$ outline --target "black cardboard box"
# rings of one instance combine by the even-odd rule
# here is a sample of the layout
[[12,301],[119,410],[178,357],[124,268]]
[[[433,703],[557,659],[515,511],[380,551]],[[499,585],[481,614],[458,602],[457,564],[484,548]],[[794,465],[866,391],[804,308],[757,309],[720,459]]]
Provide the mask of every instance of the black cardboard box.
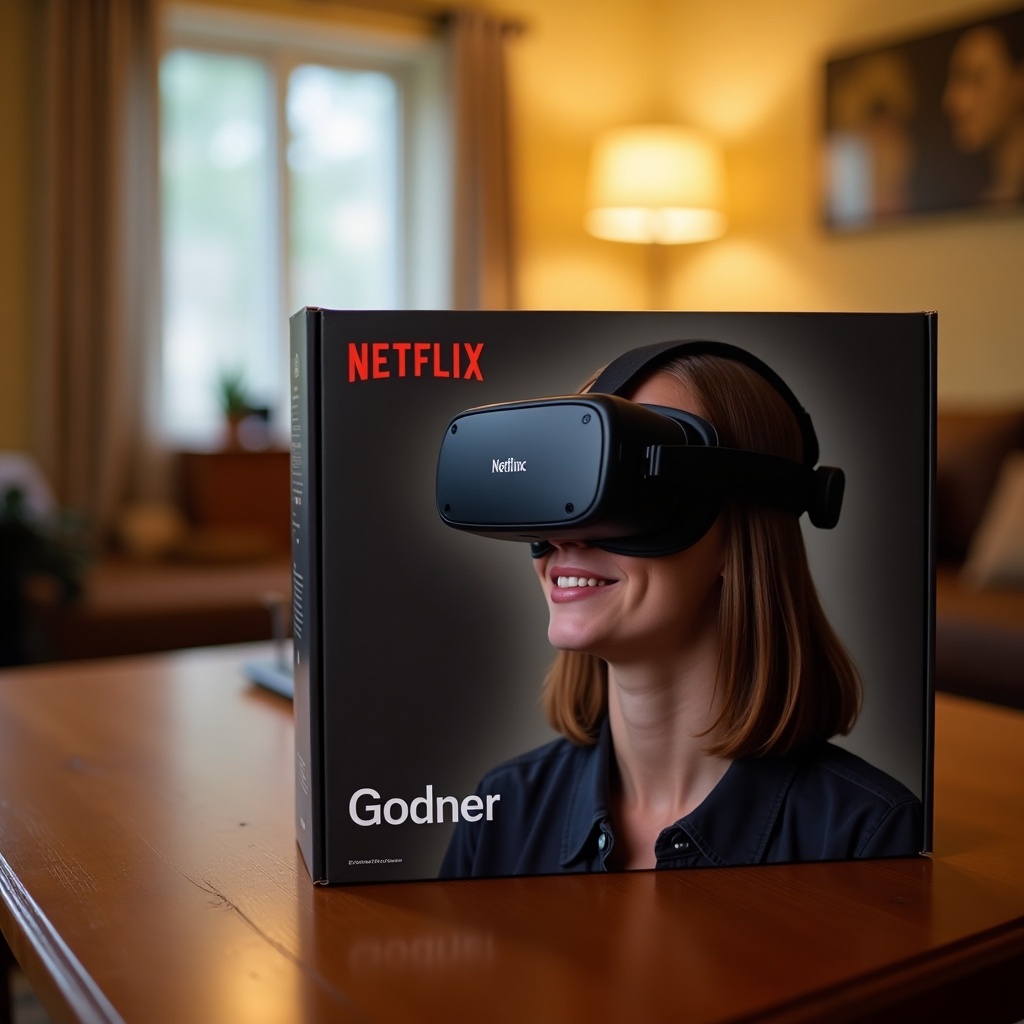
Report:
[[[434,504],[438,450],[450,419],[469,407],[576,392],[592,372],[630,348],[670,340],[710,339],[739,346],[765,361],[787,382],[815,422],[823,463],[843,467],[848,483],[838,527],[821,531],[800,520],[810,567],[825,612],[863,679],[863,709],[852,733],[835,741],[921,800],[911,849],[822,845],[813,859],[929,851],[931,842],[933,579],[931,545],[936,329],[935,314],[864,314],[545,312],[360,312],[308,308],[291,317],[292,436],[297,836],[312,879],[319,884],[426,879],[463,872],[441,869],[459,818],[463,845],[514,815],[518,823],[503,843],[528,848],[531,821],[542,842],[561,844],[556,863],[481,858],[472,874],[594,870],[596,852],[567,851],[558,812],[539,807],[537,791],[495,794],[479,784],[491,768],[555,740],[539,704],[542,681],[555,653],[547,640],[548,611],[525,544],[480,537],[445,526]],[[757,863],[794,846],[778,834],[799,827],[768,812],[763,815],[764,841],[728,849],[695,828],[674,833],[692,850],[678,864]],[[757,777],[780,768],[779,758],[756,759]],[[584,844],[612,842],[599,822]],[[622,785],[612,750],[610,792]],[[840,779],[848,762],[840,760],[825,775]],[[772,789],[783,800],[790,780]]]

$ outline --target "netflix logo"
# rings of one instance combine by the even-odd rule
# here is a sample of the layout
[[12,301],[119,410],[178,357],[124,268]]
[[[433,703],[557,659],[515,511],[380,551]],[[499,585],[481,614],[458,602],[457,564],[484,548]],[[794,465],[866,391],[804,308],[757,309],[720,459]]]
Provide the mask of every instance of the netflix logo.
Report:
[[430,342],[365,342],[348,344],[348,382],[384,379],[395,377],[433,377],[484,381],[480,363],[484,343],[474,344],[463,342],[442,343]]

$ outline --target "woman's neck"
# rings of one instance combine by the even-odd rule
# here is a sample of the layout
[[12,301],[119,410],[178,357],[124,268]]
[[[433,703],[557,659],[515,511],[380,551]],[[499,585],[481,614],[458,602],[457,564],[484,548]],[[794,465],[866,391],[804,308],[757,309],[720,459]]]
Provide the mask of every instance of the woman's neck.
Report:
[[720,709],[715,688],[718,654],[717,645],[707,645],[670,665],[609,665],[609,720],[617,769],[610,792],[610,809],[616,837],[615,862],[621,868],[646,868],[655,866],[654,845],[660,831],[693,810],[706,798],[728,769],[731,760],[706,753],[719,731],[716,722]]
[[609,667],[609,717],[622,797],[630,805],[674,815],[666,824],[688,812],[700,803],[728,767],[728,760],[708,755],[707,748],[714,743],[719,707],[714,689],[717,663],[707,664],[707,659],[699,658],[685,666]]

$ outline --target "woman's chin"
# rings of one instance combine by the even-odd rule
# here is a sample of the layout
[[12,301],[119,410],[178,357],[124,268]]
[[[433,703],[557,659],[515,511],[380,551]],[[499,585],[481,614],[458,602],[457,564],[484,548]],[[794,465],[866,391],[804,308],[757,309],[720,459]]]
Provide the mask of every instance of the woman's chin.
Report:
[[593,630],[565,623],[552,622],[549,626],[548,633],[548,640],[552,647],[565,651],[591,652],[599,640]]
[[562,651],[570,651],[585,652],[589,650],[588,645],[581,641],[567,639],[559,635],[553,635],[549,633],[548,639],[551,646],[556,649]]

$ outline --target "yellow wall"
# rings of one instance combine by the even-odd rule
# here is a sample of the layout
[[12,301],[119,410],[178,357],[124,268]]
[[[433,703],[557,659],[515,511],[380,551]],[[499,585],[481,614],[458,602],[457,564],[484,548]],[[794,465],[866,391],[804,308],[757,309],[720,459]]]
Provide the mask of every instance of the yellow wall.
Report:
[[583,231],[584,187],[590,143],[596,133],[609,125],[631,122],[657,108],[658,79],[650,48],[660,29],[650,0],[498,0],[497,9],[520,16],[528,28],[511,46],[510,65],[513,108],[520,253],[520,305],[529,308],[642,308],[648,300],[647,257],[640,247],[614,245],[591,238]]
[[[512,47],[511,68],[517,154],[515,170],[521,250],[520,305],[529,308],[642,308],[653,303],[681,309],[806,309],[895,310],[937,308],[940,314],[940,399],[995,402],[1024,399],[1024,288],[1024,219],[942,218],[843,237],[830,236],[817,224],[817,144],[823,60],[836,50],[924,31],[991,10],[994,0],[587,0],[487,0],[490,6],[528,25]],[[583,230],[585,174],[590,141],[604,127],[648,119],[671,119],[694,123],[720,135],[726,147],[731,193],[731,231],[719,241],[660,252],[592,239]],[[25,446],[30,436],[31,303],[31,108],[36,101],[29,58],[35,0],[4,0],[0,5],[0,116],[4,156],[0,163],[0,448]],[[228,0],[232,5],[311,14],[328,8],[308,0]]]
[[[909,34],[992,10],[991,0],[908,0],[868,3],[863,0],[730,0],[729,4],[692,0],[686,6],[686,20],[696,26],[690,38],[692,50],[668,83],[679,114],[693,110],[693,96],[703,96],[706,126],[720,132],[728,147],[734,198],[734,231],[719,243],[677,256],[672,287],[673,301],[685,307],[893,310],[936,308],[939,312],[939,396],[949,402],[1024,398],[1024,298],[1020,285],[1024,256],[1024,218],[949,217],[843,237],[828,236],[818,224],[816,131],[821,117],[821,58],[839,48]],[[677,17],[668,37],[683,29],[678,18],[682,5],[665,4]],[[745,98],[756,115],[742,113]],[[763,54],[752,63],[750,50]],[[712,39],[729,40],[713,48]]]
[[939,396],[949,403],[1001,402],[1024,399],[1024,216],[996,219],[964,216],[926,219],[894,228],[841,236],[827,235],[818,222],[817,173],[823,61],[836,50],[914,35],[992,11],[992,0],[649,0],[607,0],[598,4],[564,0],[520,0],[511,4],[533,27],[516,45],[514,92],[519,108],[523,304],[532,307],[639,307],[652,300],[651,263],[641,248],[588,239],[581,226],[587,143],[599,128],[656,117],[696,124],[717,134],[725,144],[729,176],[731,231],[719,241],[662,252],[658,304],[680,309],[765,310],[938,310],[940,327]]

